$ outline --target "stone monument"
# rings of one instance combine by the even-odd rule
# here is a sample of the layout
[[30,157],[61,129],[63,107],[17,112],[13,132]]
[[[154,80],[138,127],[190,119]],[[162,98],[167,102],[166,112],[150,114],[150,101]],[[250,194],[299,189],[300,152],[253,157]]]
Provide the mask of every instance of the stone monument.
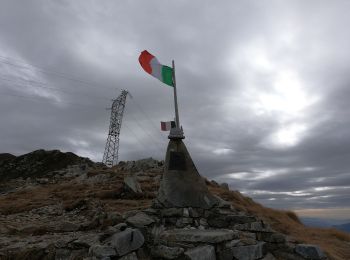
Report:
[[188,207],[208,209],[213,207],[219,204],[220,200],[209,192],[204,180],[200,175],[185,145],[182,140],[185,138],[184,136],[182,127],[180,127],[177,100],[175,73],[175,65],[173,60],[172,64],[174,96],[175,114],[176,123],[175,128],[171,128],[169,136],[170,141],[168,145],[166,154],[164,172],[157,198],[157,203],[160,203],[164,207],[182,207],[180,208]]
[[166,154],[164,172],[157,198],[158,202],[165,207],[188,207],[208,209],[213,207],[219,204],[219,200],[210,193],[203,179],[198,172],[185,145],[181,139],[174,139],[170,138]]

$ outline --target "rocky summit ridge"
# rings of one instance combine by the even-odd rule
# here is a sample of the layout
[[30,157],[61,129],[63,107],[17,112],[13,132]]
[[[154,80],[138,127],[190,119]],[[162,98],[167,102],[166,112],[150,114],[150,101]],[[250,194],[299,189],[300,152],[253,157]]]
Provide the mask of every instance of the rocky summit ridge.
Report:
[[164,162],[150,158],[136,161],[121,162],[112,169],[70,153],[39,150],[29,154],[17,157],[9,156],[0,161],[0,259],[198,259],[236,259],[249,260],[262,259],[266,260],[281,259],[350,259],[350,237],[343,233],[333,230],[312,229],[304,227],[292,212],[267,209],[236,191],[229,190],[228,185],[203,179],[204,183],[220,203],[210,208],[180,207],[164,207],[156,198],[163,175]]

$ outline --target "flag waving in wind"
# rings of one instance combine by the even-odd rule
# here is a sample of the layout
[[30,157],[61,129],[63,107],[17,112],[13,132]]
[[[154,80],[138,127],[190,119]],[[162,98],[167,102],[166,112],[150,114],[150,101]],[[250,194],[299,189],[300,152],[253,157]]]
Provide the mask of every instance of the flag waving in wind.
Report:
[[146,50],[145,50],[143,51],[142,51],[139,57],[139,61],[142,67],[145,71],[158,79],[164,83],[170,86],[174,86],[173,81],[173,69],[170,67],[160,64],[156,57],[151,54]]

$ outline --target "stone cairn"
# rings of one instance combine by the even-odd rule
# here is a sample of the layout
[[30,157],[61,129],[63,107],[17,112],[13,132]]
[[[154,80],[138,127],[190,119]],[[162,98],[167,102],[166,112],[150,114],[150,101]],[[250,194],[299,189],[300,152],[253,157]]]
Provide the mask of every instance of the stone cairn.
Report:
[[327,259],[318,246],[302,244],[298,244],[290,238],[271,229],[268,225],[258,218],[236,210],[227,202],[211,194],[208,190],[203,179],[199,174],[182,140],[170,140],[167,151],[164,173],[157,198],[153,202],[152,207],[141,211],[132,211],[124,214],[125,223],[119,224],[110,229],[113,235],[102,241],[102,245],[90,247],[90,254],[97,258],[110,259],[158,259],[229,260],[250,260],[261,259],[265,260],[282,259]]

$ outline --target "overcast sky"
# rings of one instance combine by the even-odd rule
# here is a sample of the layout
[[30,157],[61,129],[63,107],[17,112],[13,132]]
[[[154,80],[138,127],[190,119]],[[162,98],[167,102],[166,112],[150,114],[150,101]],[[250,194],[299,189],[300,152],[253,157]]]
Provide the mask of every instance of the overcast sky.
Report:
[[350,1],[276,1],[159,1],[30,1],[0,0],[0,152],[9,152],[18,155],[42,148],[70,151],[97,161],[102,159],[109,123],[111,100],[119,95],[121,89],[128,89],[134,98],[128,98],[121,133],[120,160],[133,160],[148,157],[163,159],[168,140],[167,133],[161,133],[159,123],[174,118],[172,88],[163,84],[143,71],[138,62],[140,52],[146,49],[157,57],[161,63],[169,65],[175,59],[176,65],[180,119],[186,136],[185,143],[202,175],[220,182],[228,182],[231,188],[242,192],[269,207],[305,210],[322,215],[322,209],[338,209],[337,217],[349,218],[350,184],[350,119],[348,106],[350,97],[350,30]]

